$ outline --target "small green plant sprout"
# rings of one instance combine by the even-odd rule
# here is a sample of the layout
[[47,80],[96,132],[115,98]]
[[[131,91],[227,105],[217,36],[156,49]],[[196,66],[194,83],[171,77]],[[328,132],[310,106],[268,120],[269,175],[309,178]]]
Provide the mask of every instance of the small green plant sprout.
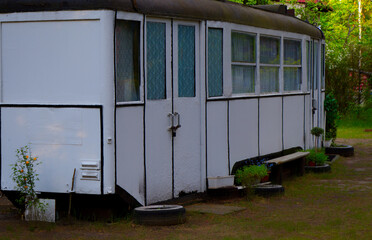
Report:
[[315,152],[317,152],[317,141],[320,136],[324,133],[324,129],[323,129],[319,127],[315,127],[311,129],[311,134],[316,137],[315,146]]
[[12,170],[12,178],[16,185],[16,190],[19,191],[19,198],[15,200],[19,205],[20,210],[22,215],[24,214],[25,210],[31,207],[38,207],[41,211],[45,210],[44,204],[40,203],[39,199],[37,198],[37,194],[35,190],[35,182],[39,180],[38,175],[36,172],[35,167],[41,164],[37,157],[33,156],[32,155],[30,147],[27,145],[16,150],[16,155],[17,159],[15,163],[11,164]]

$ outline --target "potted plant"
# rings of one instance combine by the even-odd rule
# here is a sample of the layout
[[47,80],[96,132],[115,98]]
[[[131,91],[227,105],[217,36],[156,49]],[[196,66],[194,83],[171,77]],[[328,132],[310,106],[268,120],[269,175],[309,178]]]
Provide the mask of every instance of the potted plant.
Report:
[[323,146],[326,147],[330,147],[332,145],[333,137],[331,133],[330,132],[326,132],[325,136],[325,140],[323,142]]
[[253,165],[245,166],[241,169],[237,170],[235,175],[237,184],[240,184],[248,189],[252,188],[253,185],[255,185],[260,182],[260,180],[264,177],[268,175],[268,173],[267,168],[265,164],[261,164],[259,165]]
[[330,165],[328,164],[326,164],[328,160],[328,156],[323,152],[318,152],[314,149],[309,150],[307,151],[311,153],[310,154],[306,156],[306,162],[305,171],[310,172],[327,172],[331,170]]
[[272,163],[265,163],[265,159],[262,160],[262,164],[264,164],[266,166],[267,170],[267,175],[262,178],[261,179],[261,183],[268,182],[270,179],[271,169],[274,164]]
[[324,133],[324,129],[323,129],[319,127],[315,127],[311,129],[311,134],[316,137],[315,146],[315,152],[317,152],[317,146],[318,138]]
[[325,164],[328,160],[328,156],[327,156],[322,152],[316,152],[316,151],[312,149],[308,151],[310,152],[310,154],[306,156],[306,164],[309,166],[321,166],[325,165]]

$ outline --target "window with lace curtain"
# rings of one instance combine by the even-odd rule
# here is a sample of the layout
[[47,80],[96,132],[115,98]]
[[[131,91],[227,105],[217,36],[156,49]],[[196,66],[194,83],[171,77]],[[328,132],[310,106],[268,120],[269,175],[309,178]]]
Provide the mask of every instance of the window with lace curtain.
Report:
[[245,93],[254,93],[255,91],[256,60],[256,36],[254,35],[236,32],[231,32],[231,48],[232,70],[231,68],[232,76],[232,91],[234,94]]
[[261,36],[260,39],[260,89],[261,93],[275,93],[279,92],[279,80],[280,58],[280,38]]
[[302,58],[301,49],[301,41],[297,40],[294,40],[284,39],[284,80],[283,78],[284,84],[284,91],[296,91],[301,90],[301,56]]

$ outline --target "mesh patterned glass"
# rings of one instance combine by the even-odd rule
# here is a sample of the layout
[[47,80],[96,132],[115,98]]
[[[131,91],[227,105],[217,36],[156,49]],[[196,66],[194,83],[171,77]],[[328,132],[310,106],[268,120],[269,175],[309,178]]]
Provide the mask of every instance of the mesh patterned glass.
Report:
[[195,97],[195,26],[187,26],[179,25],[178,30],[178,97]]
[[115,47],[116,69],[116,102],[139,101],[140,99],[140,65],[139,61],[140,53],[139,47],[140,43],[140,23],[135,21],[125,21],[119,20],[116,22],[115,35]]
[[208,31],[208,96],[211,97],[222,96],[223,92],[223,33],[222,29],[216,28],[209,28]]
[[162,99],[166,99],[166,27],[165,23],[153,22],[147,22],[146,28],[147,28],[146,46],[147,54],[147,99],[153,100]]
[[321,75],[322,73],[321,80],[321,88],[324,89],[325,87],[325,46],[326,45],[322,44],[321,51]]

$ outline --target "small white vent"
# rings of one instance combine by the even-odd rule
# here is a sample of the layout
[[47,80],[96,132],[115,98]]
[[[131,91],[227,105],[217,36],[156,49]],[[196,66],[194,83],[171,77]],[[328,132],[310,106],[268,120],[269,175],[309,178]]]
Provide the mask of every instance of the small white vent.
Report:
[[100,169],[99,162],[97,161],[82,161],[81,164],[81,169],[84,170],[98,170]]
[[81,176],[81,180],[91,180],[98,181],[100,180],[100,176],[99,172],[95,171],[82,171]]

